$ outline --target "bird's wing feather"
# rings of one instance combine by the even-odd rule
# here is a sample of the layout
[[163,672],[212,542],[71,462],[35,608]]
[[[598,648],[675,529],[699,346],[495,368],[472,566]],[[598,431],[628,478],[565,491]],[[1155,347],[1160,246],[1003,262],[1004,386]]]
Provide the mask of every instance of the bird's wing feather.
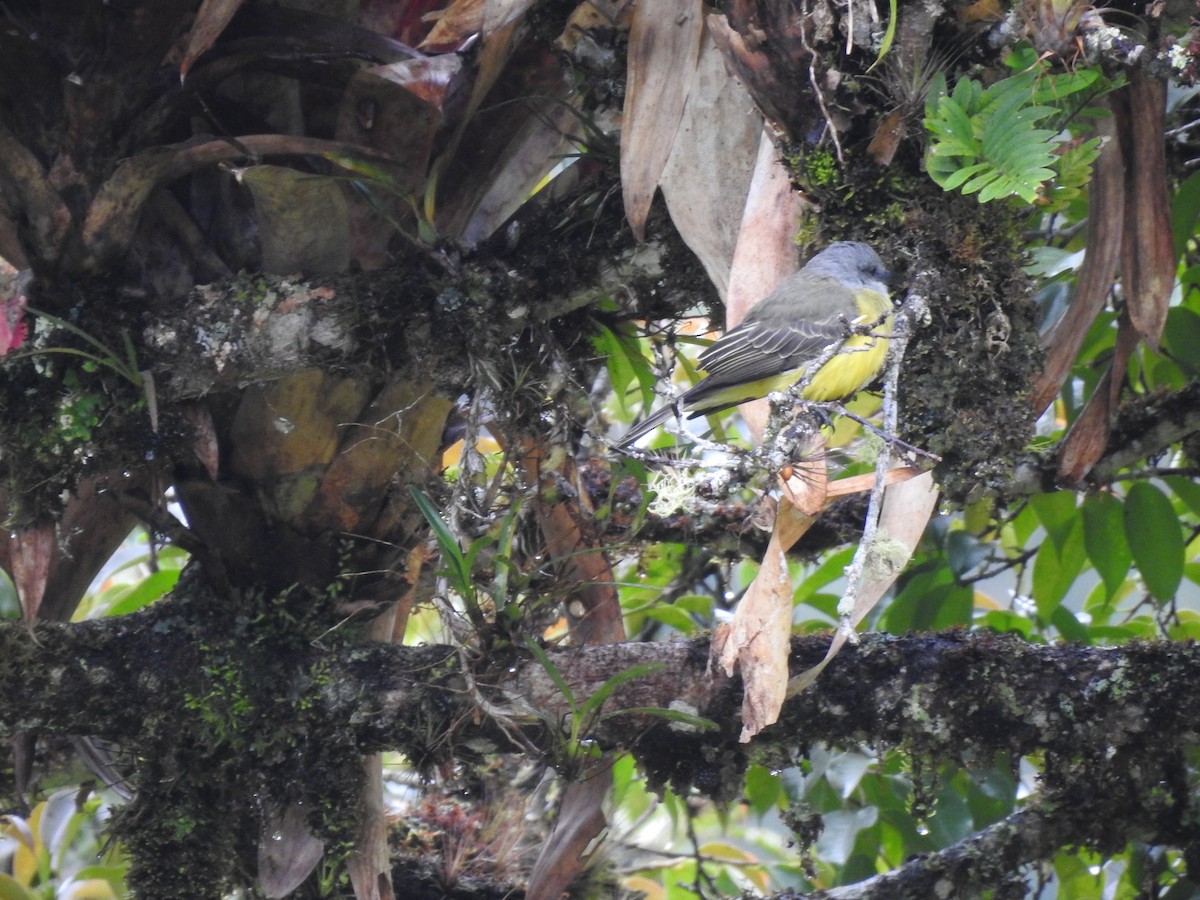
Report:
[[839,317],[834,316],[822,321],[799,321],[783,324],[776,322],[749,322],[735,327],[702,353],[696,364],[715,384],[727,385],[749,382],[799,368],[818,356],[827,347],[845,336],[845,329]]

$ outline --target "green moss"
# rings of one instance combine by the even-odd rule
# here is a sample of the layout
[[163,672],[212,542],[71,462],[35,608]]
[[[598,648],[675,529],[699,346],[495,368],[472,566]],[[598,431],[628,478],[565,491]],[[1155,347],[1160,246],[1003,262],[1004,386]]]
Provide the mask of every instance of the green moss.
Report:
[[810,184],[815,187],[830,187],[837,181],[838,171],[837,159],[830,148],[820,148],[805,155],[803,159],[804,171]]
[[324,714],[321,693],[332,680],[325,655],[311,652],[311,642],[321,635],[328,645],[343,638],[328,633],[335,601],[316,592],[293,589],[274,596],[242,592],[221,599],[191,586],[198,593],[173,601],[175,615],[166,628],[188,644],[196,656],[197,676],[192,689],[181,699],[184,715],[164,704],[164,713],[149,717],[133,749],[141,762],[134,799],[116,815],[113,832],[128,846],[132,860],[129,883],[140,897],[216,896],[234,886],[253,882],[259,845],[281,809],[303,807],[307,828],[325,842],[331,864],[350,850],[356,830],[356,803],[363,777],[361,756],[348,729]]

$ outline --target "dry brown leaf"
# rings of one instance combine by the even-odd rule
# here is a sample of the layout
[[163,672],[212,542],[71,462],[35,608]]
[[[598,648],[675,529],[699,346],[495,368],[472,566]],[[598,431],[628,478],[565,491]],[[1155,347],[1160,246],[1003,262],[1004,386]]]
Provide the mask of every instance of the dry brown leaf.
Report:
[[435,139],[444,122],[444,105],[463,74],[460,57],[451,55],[411,60],[360,70],[352,78],[341,98],[336,129],[337,140],[385,151],[395,162],[383,168],[392,182],[387,188],[373,189],[371,201],[355,192],[348,199],[354,257],[365,269],[381,269],[393,260],[388,248],[395,235],[394,226],[382,218],[377,208],[383,207],[394,221],[409,223],[412,215],[406,195],[423,197]]
[[762,132],[763,121],[741,83],[728,74],[721,54],[707,32],[702,41],[695,81],[689,94],[671,152],[659,181],[672,220],[683,239],[699,259],[723,298],[727,295],[731,267],[754,170],[755,155]]
[[[537,167],[547,163],[530,158],[535,146],[567,147],[546,126],[546,121],[563,122],[564,105],[572,91],[562,78],[557,60],[542,54],[524,55],[518,71],[509,68],[509,62],[525,33],[518,19],[487,35],[477,58],[469,96],[458,118],[458,124],[434,166],[435,171],[444,171],[451,162],[467,176],[452,180],[453,188],[438,195],[436,226],[440,234],[463,236],[470,219],[514,155],[520,158],[508,177],[528,166]],[[503,73],[505,83],[525,85],[519,97],[495,97],[492,93]],[[512,202],[504,191],[516,189],[507,181],[488,201],[496,207],[511,207]],[[488,113],[479,112],[486,98],[494,108]],[[472,231],[478,236],[487,227],[481,220]],[[531,148],[522,147],[524,140],[531,140]],[[543,175],[550,166],[540,169]]]
[[631,24],[632,13],[635,3],[631,0],[584,0],[570,15],[562,33],[556,42],[557,49],[569,53],[573,52],[581,39],[598,29],[615,29],[626,32]]
[[[766,296],[780,281],[798,269],[794,236],[800,222],[811,206],[794,189],[768,132],[765,128],[760,134],[758,153],[730,269],[728,294],[726,298],[726,329],[734,327],[754,303]],[[769,405],[764,399],[741,405],[740,411],[755,436],[760,436],[769,416]]]
[[[830,499],[871,490],[875,477],[874,473],[866,473],[861,475],[848,477],[830,482],[828,489],[828,498]],[[913,467],[897,467],[890,470],[885,477],[885,486],[890,486],[916,477],[921,474],[923,470]]]
[[808,529],[824,504],[828,476],[823,454],[814,454],[815,461],[804,464],[785,490],[787,501],[779,504],[772,534],[758,573],[739,602],[731,622],[718,628],[711,645],[710,665],[719,666],[729,677],[739,670],[743,681],[742,730],[739,740],[745,742],[777,720],[786,696],[793,607],[793,589],[787,567],[786,552]]
[[181,81],[185,79],[193,63],[208,50],[225,29],[245,0],[203,0],[197,13],[189,35],[183,58],[180,64],[180,75]]
[[521,129],[505,147],[501,156],[478,183],[475,196],[467,201],[471,204],[470,215],[460,232],[439,218],[439,232],[456,233],[464,244],[472,246],[484,240],[509,219],[528,199],[534,189],[563,155],[571,152],[575,145],[566,135],[575,131],[578,121],[573,108],[565,101],[537,109],[537,114],[527,114]]
[[257,481],[271,497],[263,500],[277,517],[290,523],[303,521],[306,510],[318,487],[314,472],[321,472],[334,458],[348,422],[356,422],[368,399],[368,386],[356,379],[340,379],[316,370],[309,370],[286,378],[247,388],[232,422],[230,467],[233,473]]
[[350,81],[340,103],[336,133],[338,140],[384,152],[396,163],[396,176],[404,180],[396,188],[411,190],[422,182],[427,170],[434,137],[442,124],[445,104],[462,73],[462,62],[456,55],[446,55],[408,60],[358,71]]
[[[621,170],[625,214],[638,241],[644,239],[645,223],[662,173],[675,140],[687,98],[695,78],[703,28],[702,3],[697,0],[645,0],[635,7],[628,48],[628,68],[620,150]],[[707,178],[706,173],[696,172],[696,178]]]
[[924,472],[917,476],[900,480],[885,491],[877,536],[877,547],[873,558],[869,558],[865,576],[850,617],[851,628],[857,626],[891,586],[907,564],[937,506],[939,492],[933,480],[932,472]]
[[484,19],[484,7],[487,0],[456,0],[438,15],[437,21],[418,48],[427,52],[449,52],[457,49],[468,39],[482,30]]
[[194,454],[204,467],[206,473],[211,480],[216,481],[219,473],[219,441],[211,412],[207,406],[199,403],[182,404],[182,412],[193,430],[192,450]]
[[252,197],[261,246],[261,268],[264,273],[283,275],[296,273],[313,274],[330,274],[344,271],[350,263],[351,235],[345,181],[306,173],[282,166],[260,165],[238,170],[238,180],[247,187]]
[[516,21],[535,4],[536,0],[485,0],[482,35],[486,38]]
[[258,881],[264,896],[268,898],[283,898],[293,894],[322,859],[324,852],[324,842],[313,834],[307,820],[307,811],[302,805],[292,803],[282,807],[274,806],[266,811],[260,830],[258,850]]
[[[581,504],[586,502],[587,492],[579,489],[574,495],[577,499],[558,502],[544,501],[540,492],[535,503],[535,514],[545,541],[545,554],[563,571],[564,588],[570,591],[572,600],[568,608],[571,641],[575,644],[620,642],[625,639],[623,616],[611,566],[600,544],[586,534],[580,524],[587,519]],[[539,485],[545,496],[560,494],[559,485],[576,483],[577,473],[573,459],[567,455],[552,468],[546,465],[547,459],[555,456],[544,445],[524,438],[520,444],[509,448],[520,461],[528,483]]]
[[1164,327],[1176,270],[1163,133],[1165,127],[1166,81],[1146,74],[1141,67],[1129,70],[1129,82],[1123,93],[1127,104],[1116,125],[1122,132],[1122,145],[1126,150],[1126,179],[1125,237],[1122,253],[1123,282],[1127,307],[1134,326],[1148,344],[1157,349]]
[[1073,484],[1083,479],[1101,457],[1107,446],[1113,415],[1117,408],[1121,388],[1125,381],[1129,359],[1140,338],[1127,310],[1120,317],[1116,345],[1110,365],[1095,388],[1085,407],[1072,424],[1059,452],[1058,478],[1064,483]]
[[878,125],[867,149],[868,155],[877,163],[883,166],[890,166],[899,147],[901,142],[907,133],[907,119],[902,110],[893,110],[884,116]]
[[396,603],[392,634],[390,638],[390,643],[403,644],[409,619],[416,601],[424,567],[435,555],[429,543],[418,543],[407,553],[404,577],[407,588]]
[[420,44],[420,49],[433,52],[447,52],[459,49],[468,40],[477,34],[486,38],[515,21],[534,5],[535,0],[456,0],[440,14],[429,34]]
[[974,0],[957,9],[957,17],[961,23],[988,23],[998,21],[1008,14],[1008,7],[997,0]]
[[1105,142],[1095,163],[1089,190],[1090,214],[1088,218],[1086,251],[1069,309],[1059,322],[1055,324],[1045,339],[1046,361],[1032,391],[1031,400],[1035,413],[1039,415],[1049,406],[1065,381],[1092,323],[1103,308],[1113,285],[1120,259],[1125,223],[1125,169],[1121,140],[1112,117],[1098,121],[1097,132]]
[[437,453],[446,419],[452,407],[451,401],[436,394],[428,385],[405,373],[395,376],[379,391],[353,427],[347,429],[336,454],[319,479],[316,490],[303,515],[310,528],[335,532],[365,533],[376,520],[397,472],[412,471],[429,466]]
[[603,802],[612,784],[612,756],[606,755],[594,762],[592,768],[565,786],[559,816],[529,877],[525,900],[559,900],[577,876],[587,855],[588,847],[607,824],[603,809]]
[[37,619],[45,593],[50,571],[50,565],[55,549],[55,526],[51,523],[43,523],[18,529],[10,538],[9,555],[8,559],[14,584],[17,590],[23,618],[31,628]]

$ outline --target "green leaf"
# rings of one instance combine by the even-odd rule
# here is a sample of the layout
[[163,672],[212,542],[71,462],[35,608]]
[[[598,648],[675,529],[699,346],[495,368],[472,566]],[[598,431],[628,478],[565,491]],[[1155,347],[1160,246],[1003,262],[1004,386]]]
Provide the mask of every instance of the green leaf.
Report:
[[652,716],[683,725],[699,731],[711,731],[720,729],[718,724],[712,720],[680,710],[661,707],[626,707],[601,715],[602,719],[631,715],[643,715]]
[[579,713],[583,719],[593,715],[598,715],[601,707],[611,696],[616,689],[627,682],[661,672],[666,666],[661,663],[647,663],[633,666],[606,679],[596,691],[588,697],[580,704]]
[[1053,493],[1036,495],[1031,498],[1029,504],[1041,525],[1057,546],[1061,547],[1066,539],[1079,514],[1075,493],[1058,491]]
[[[1035,128],[1036,123],[1048,119],[1057,124],[1077,110],[1062,102],[1069,95],[1085,91],[1095,92],[1109,85],[1096,69],[1080,73],[1054,73],[1040,60],[985,89],[979,81],[960,77],[949,96],[942,94],[944,82],[937,83],[938,91],[927,100],[925,125],[930,137],[926,158],[926,173],[944,189],[977,194],[980,202],[990,202],[1016,195],[1027,203],[1056,203],[1063,206],[1080,195],[1089,178],[1091,163],[1099,149],[1099,142],[1094,140],[1064,151],[1058,124],[1051,128]],[[1055,188],[1045,186],[1059,179],[1062,189],[1052,200],[1047,197]]]
[[959,529],[950,532],[946,537],[945,548],[947,562],[957,578],[963,578],[987,560],[991,552],[990,544],[982,541],[970,532]]
[[1086,560],[1086,554],[1083,538],[1083,523],[1082,516],[1075,514],[1065,531],[1059,529],[1057,539],[1051,534],[1051,540],[1043,542],[1035,557],[1032,577],[1033,593],[1039,615],[1044,622],[1052,622],[1055,611],[1072,587]]
[[657,379],[641,349],[632,323],[625,322],[615,331],[598,322],[599,334],[592,340],[598,352],[604,355],[614,396],[624,410],[629,387],[636,381],[643,407],[648,410],[655,401],[654,389]]
[[1008,610],[990,610],[979,619],[978,624],[991,629],[999,633],[1016,633],[1026,638],[1032,635],[1033,624],[1029,618]]
[[1125,533],[1135,562],[1143,580],[1152,595],[1162,603],[1173,599],[1182,579],[1184,562],[1184,538],[1182,529],[1170,500],[1155,486],[1147,482],[1137,482],[1130,487],[1125,504]]
[[1196,515],[1200,515],[1200,483],[1186,477],[1175,475],[1163,477],[1163,481],[1171,490],[1187,507],[1190,512]]
[[811,572],[801,581],[794,594],[793,599],[795,604],[808,603],[819,591],[841,578],[845,578],[845,568],[851,563],[855,550],[851,547],[836,552],[828,556]]
[[1084,142],[1070,145],[1060,152],[1054,165],[1057,174],[1046,196],[1047,204],[1044,212],[1062,211],[1080,197],[1089,184],[1092,176],[1092,165],[1100,151],[1101,143],[1099,137]]
[[1200,171],[1188,177],[1174,192],[1171,215],[1172,232],[1176,257],[1182,257],[1186,251],[1188,242],[1195,236],[1197,221],[1200,217]]
[[1067,640],[1087,644],[1091,644],[1091,636],[1088,628],[1079,621],[1065,606],[1060,605],[1055,608],[1051,616],[1051,622],[1063,637]]
[[881,618],[880,627],[888,632],[899,633],[915,630],[936,629],[967,625],[972,618],[973,594],[970,588],[957,583],[950,568],[939,560],[930,560],[924,564],[911,569],[902,580],[898,593]]
[[1089,560],[1102,579],[1107,596],[1110,600],[1124,583],[1132,561],[1132,554],[1124,532],[1124,508],[1122,502],[1111,494],[1098,494],[1087,497],[1083,505],[1084,541]]
[[1200,314],[1187,307],[1174,307],[1169,310],[1163,336],[1164,342],[1177,363],[1193,376],[1200,373]]
[[930,81],[928,92],[926,96],[925,117],[927,124],[937,119],[940,104],[945,100],[948,92],[946,79],[943,71],[939,70]]
[[674,605],[653,607],[642,611],[646,617],[667,625],[683,634],[688,635],[698,630],[699,626],[692,616]]
[[138,584],[131,586],[129,590],[106,609],[105,615],[112,616],[122,615],[134,612],[161,598],[175,586],[181,574],[181,570],[176,568],[165,568],[150,574]]
[[419,510],[427,521],[438,544],[447,573],[452,585],[459,594],[465,598],[472,596],[474,590],[469,565],[457,541],[442,518],[440,512],[423,492],[415,486],[410,485],[409,491]]
[[573,718],[578,716],[578,708],[572,691],[559,670],[550,659],[543,648],[531,637],[526,636],[525,642],[530,651],[543,667],[562,695],[567,703]]
[[783,785],[780,778],[762,765],[754,763],[749,765],[744,776],[744,794],[752,809],[757,815],[762,816],[778,805],[784,797]]
[[0,900],[39,900],[39,895],[24,886],[10,875],[0,872]]

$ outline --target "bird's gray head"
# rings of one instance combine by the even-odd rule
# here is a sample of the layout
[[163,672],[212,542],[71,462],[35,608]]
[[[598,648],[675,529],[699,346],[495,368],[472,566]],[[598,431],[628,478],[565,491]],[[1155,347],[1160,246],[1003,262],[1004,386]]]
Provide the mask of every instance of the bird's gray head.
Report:
[[879,290],[881,285],[887,282],[891,275],[876,252],[869,245],[859,242],[842,241],[831,244],[811,259],[804,268],[808,273],[833,277],[850,287],[872,287]]

